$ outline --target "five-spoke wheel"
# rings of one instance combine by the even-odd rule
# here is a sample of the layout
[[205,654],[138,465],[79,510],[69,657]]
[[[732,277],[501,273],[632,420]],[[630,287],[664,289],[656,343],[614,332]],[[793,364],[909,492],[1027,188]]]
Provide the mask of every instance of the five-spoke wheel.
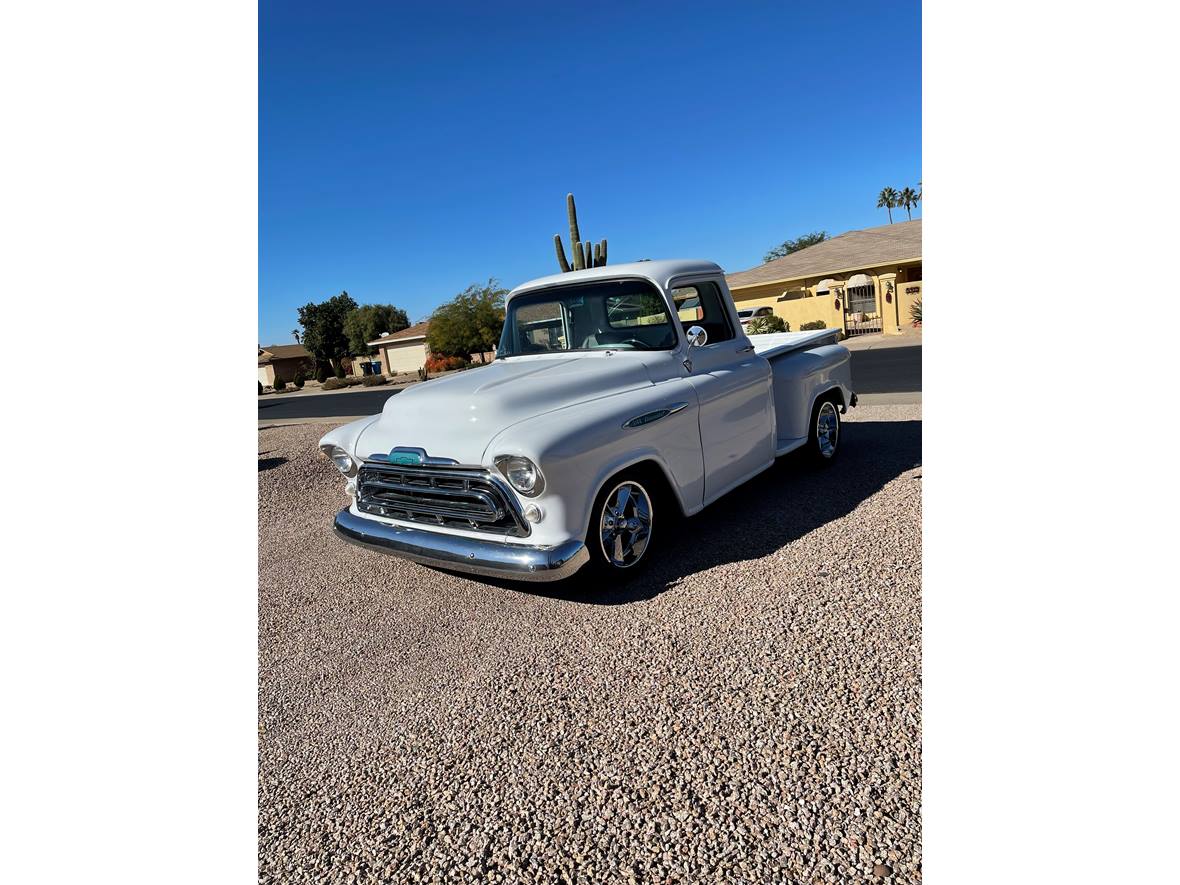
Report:
[[651,538],[653,513],[652,500],[646,489],[637,480],[625,480],[614,486],[603,499],[598,520],[600,545],[603,557],[609,565],[619,569],[633,567],[643,558]]
[[813,456],[822,463],[830,463],[837,453],[841,426],[839,407],[832,399],[825,399],[817,403],[813,412],[809,436],[810,449]]

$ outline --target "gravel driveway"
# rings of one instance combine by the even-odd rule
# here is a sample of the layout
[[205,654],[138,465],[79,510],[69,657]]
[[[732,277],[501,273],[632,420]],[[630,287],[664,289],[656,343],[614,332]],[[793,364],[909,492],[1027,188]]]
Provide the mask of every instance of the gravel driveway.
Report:
[[510,586],[465,579],[348,546],[330,532],[331,517],[345,502],[340,475],[314,448],[327,426],[301,425],[261,430],[259,446],[259,869],[261,882],[915,882],[921,879],[920,783],[921,406],[862,406],[849,414],[839,463],[825,472],[792,457],[683,524],[646,575],[625,587]]

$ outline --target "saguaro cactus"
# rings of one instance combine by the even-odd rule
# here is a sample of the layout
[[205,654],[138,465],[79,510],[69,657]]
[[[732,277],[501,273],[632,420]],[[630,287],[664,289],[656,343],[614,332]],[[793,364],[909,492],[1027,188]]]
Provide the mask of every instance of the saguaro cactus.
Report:
[[607,265],[607,239],[603,239],[598,243],[582,242],[577,219],[574,197],[571,192],[567,197],[567,211],[570,233],[573,267],[567,258],[560,235],[554,235],[554,244],[559,266],[562,273]]

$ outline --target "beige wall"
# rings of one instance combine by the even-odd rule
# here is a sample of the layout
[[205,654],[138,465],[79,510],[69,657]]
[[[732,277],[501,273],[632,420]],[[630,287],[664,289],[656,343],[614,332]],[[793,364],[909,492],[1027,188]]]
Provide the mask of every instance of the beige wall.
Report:
[[900,323],[903,328],[912,328],[912,320],[910,311],[912,304],[922,298],[922,281],[904,282],[897,284],[898,296],[898,305],[900,316]]
[[418,369],[424,366],[427,358],[427,345],[421,341],[410,341],[404,343],[396,342],[380,345],[381,360],[384,373],[390,375],[401,373],[416,373]]

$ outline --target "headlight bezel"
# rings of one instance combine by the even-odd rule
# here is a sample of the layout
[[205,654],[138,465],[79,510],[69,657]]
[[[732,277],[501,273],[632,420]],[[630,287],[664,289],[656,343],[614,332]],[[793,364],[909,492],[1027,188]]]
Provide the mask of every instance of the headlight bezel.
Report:
[[[511,487],[519,494],[529,498],[536,498],[543,493],[546,485],[544,476],[538,464],[526,456],[505,454],[495,456],[494,461],[495,466]],[[513,476],[514,465],[519,473],[520,469],[531,470],[534,476],[534,480],[531,487],[524,483],[518,485]],[[520,464],[513,465],[513,462],[524,462]]]
[[[352,478],[356,476],[359,470],[359,466],[355,459],[342,447],[334,444],[330,444],[319,447],[324,455],[329,459],[342,475],[348,478]],[[348,467],[342,466],[342,461],[346,463]]]

